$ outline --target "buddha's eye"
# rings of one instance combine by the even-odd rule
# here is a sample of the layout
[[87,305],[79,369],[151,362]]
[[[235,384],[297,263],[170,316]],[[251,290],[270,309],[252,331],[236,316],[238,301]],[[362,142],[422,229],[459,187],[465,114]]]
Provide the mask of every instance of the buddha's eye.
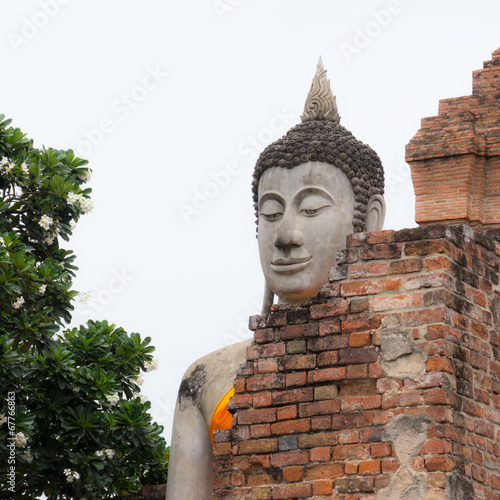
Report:
[[262,205],[260,210],[260,214],[265,220],[270,221],[276,221],[280,219],[283,215],[284,211],[284,206],[277,200],[270,199],[265,201]]
[[327,208],[332,206],[331,200],[328,200],[323,196],[316,194],[312,194],[305,197],[301,202],[299,208],[300,213],[305,216],[311,217],[315,216],[319,214]]

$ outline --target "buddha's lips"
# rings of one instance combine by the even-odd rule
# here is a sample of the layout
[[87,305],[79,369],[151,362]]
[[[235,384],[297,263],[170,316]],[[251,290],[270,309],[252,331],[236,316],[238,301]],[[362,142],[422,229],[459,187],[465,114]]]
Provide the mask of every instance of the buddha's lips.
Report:
[[277,259],[271,262],[271,267],[275,272],[283,274],[292,274],[300,271],[307,267],[312,260],[312,255],[307,257],[299,258],[283,258]]

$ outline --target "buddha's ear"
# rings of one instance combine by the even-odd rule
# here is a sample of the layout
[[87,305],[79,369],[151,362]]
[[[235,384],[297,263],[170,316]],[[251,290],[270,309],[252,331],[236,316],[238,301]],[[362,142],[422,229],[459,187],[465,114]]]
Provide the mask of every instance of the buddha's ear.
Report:
[[382,229],[385,217],[386,206],[383,196],[378,194],[371,196],[367,206],[367,214],[365,226],[365,230],[368,232],[380,230]]

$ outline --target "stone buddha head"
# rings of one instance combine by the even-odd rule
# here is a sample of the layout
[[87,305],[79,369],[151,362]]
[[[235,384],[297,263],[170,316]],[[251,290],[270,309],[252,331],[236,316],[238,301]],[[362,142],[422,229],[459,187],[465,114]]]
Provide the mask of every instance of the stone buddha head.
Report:
[[336,103],[320,59],[306,103],[301,123],[288,131],[286,135],[266,148],[258,158],[253,177],[253,196],[257,219],[260,258],[266,284],[263,312],[267,312],[273,300],[273,295],[277,295],[280,303],[300,303],[316,296],[322,285],[328,282],[329,270],[336,265],[336,251],[345,248],[346,236],[354,232],[378,230],[382,228],[385,213],[383,168],[378,155],[368,146],[359,141],[341,125]]

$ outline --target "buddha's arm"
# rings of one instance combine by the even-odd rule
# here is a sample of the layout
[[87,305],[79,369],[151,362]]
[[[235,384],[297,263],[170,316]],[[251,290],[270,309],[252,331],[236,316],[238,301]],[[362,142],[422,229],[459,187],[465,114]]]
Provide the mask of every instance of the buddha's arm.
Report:
[[172,436],[170,462],[168,475],[166,500],[208,500],[212,498],[213,491],[212,446],[207,434],[207,425],[199,408],[195,405],[189,405],[181,408],[179,402],[175,411]]

